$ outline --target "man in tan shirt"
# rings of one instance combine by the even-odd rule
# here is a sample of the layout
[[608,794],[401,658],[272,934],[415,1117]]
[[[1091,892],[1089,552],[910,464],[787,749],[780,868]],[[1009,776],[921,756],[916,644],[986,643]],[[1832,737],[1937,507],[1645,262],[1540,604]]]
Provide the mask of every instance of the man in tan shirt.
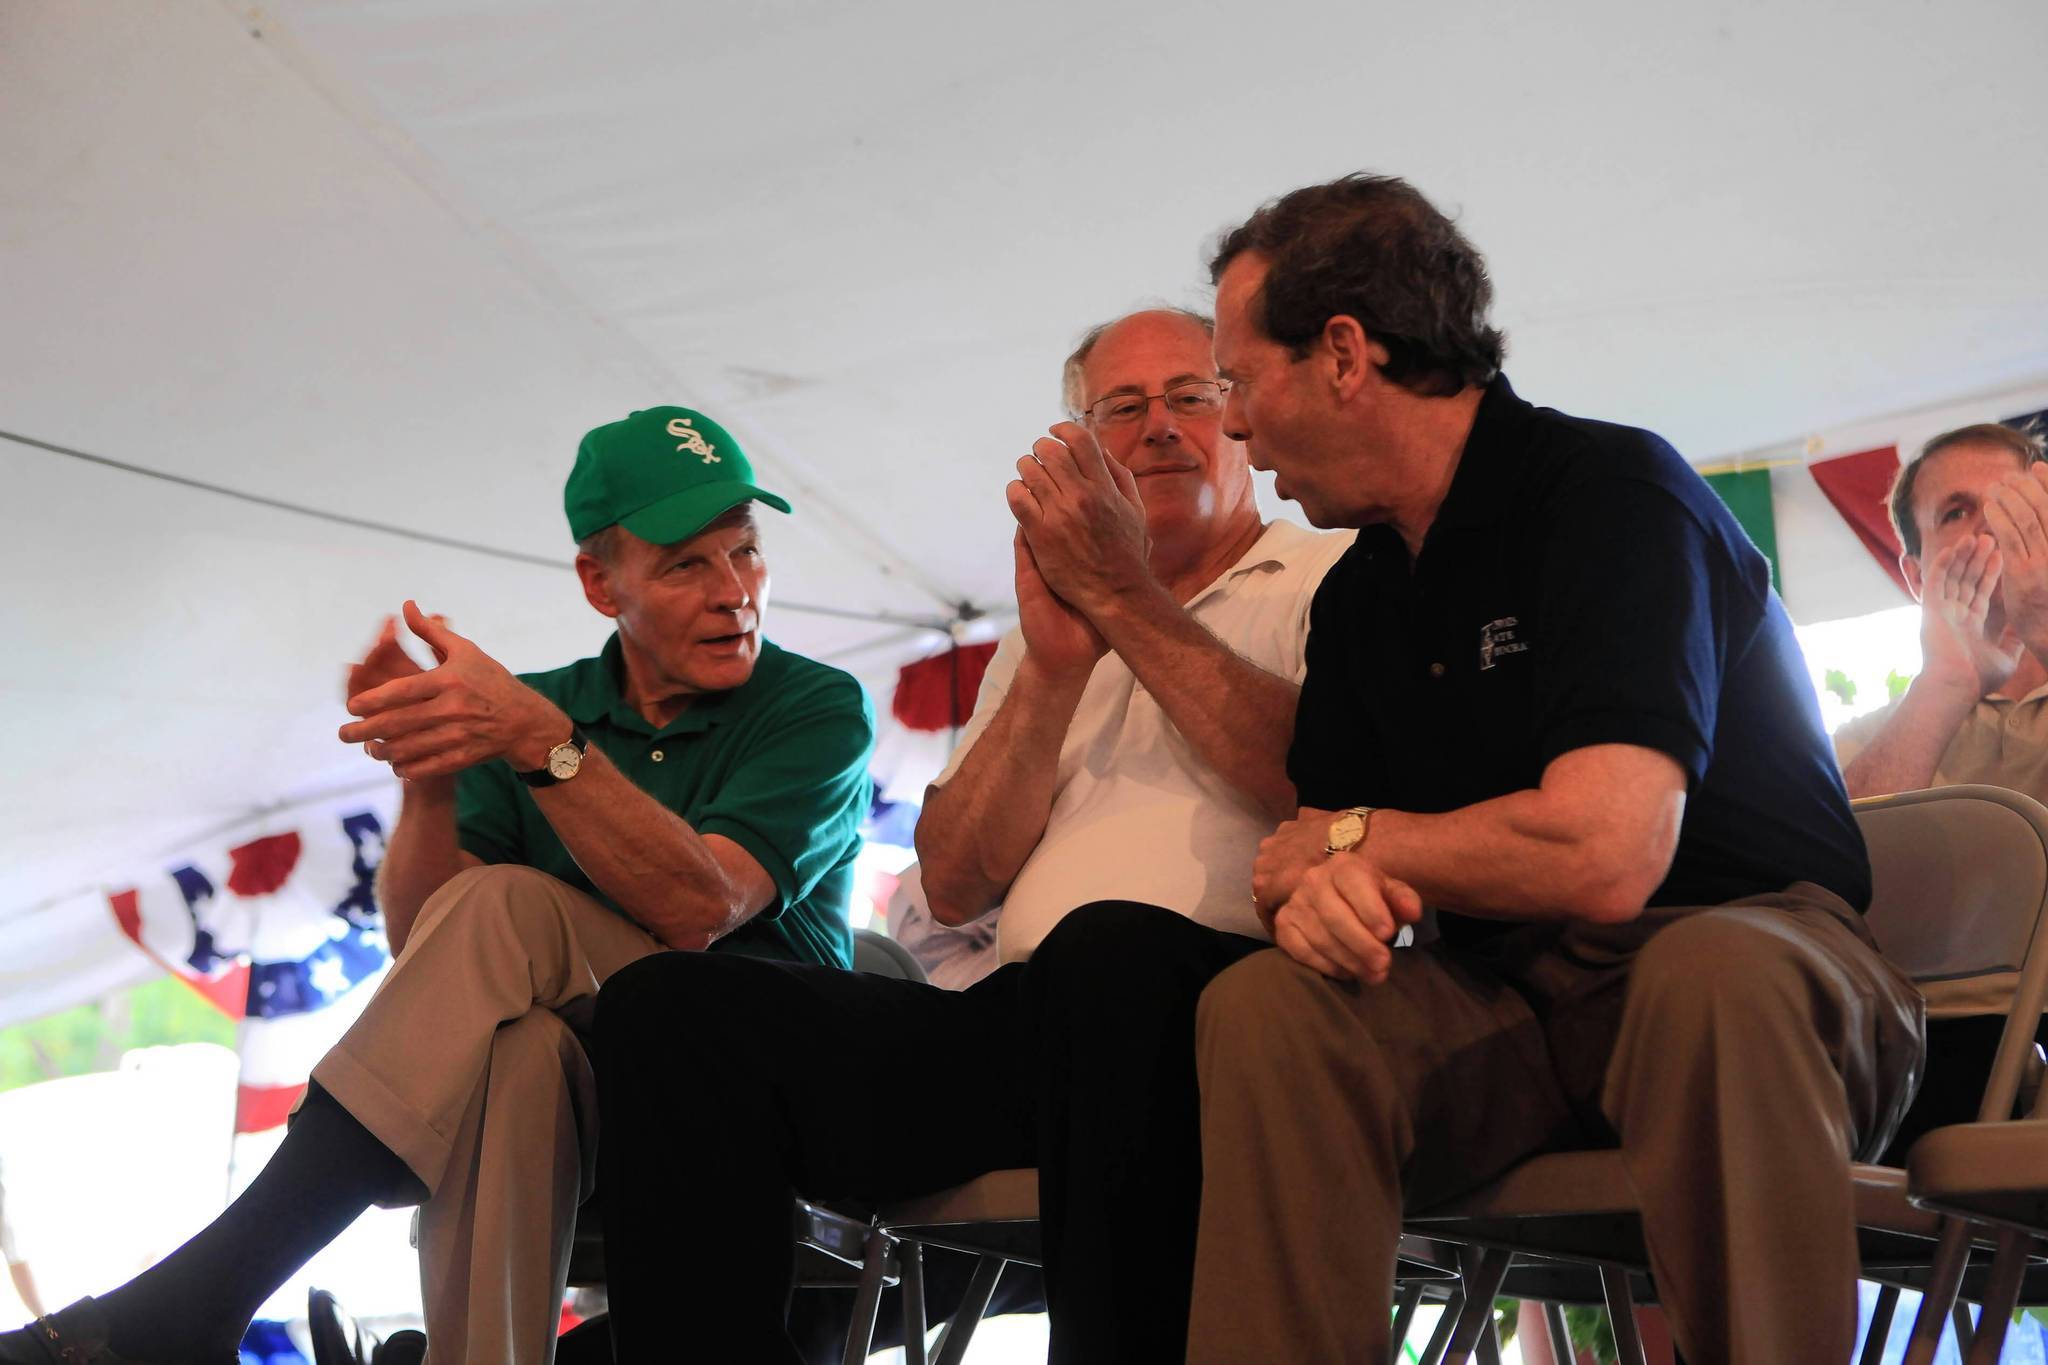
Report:
[[1902,546],[1901,569],[1921,602],[1923,667],[1905,693],[1886,708],[1843,725],[1833,739],[1851,797],[1858,797],[1958,783],[1990,783],[2048,800],[2048,618],[2048,469],[2039,437],[1988,422],[1937,435],[1900,473],[1889,498],[1892,518]]
[[[1978,423],[1936,436],[1898,473],[1888,503],[1903,550],[1901,570],[1921,601],[1923,667],[1905,693],[1888,706],[1840,726],[1832,739],[1852,798],[1968,782],[2003,786],[2048,802],[2048,533],[2048,470],[2040,438],[2008,426]],[[1974,1117],[2010,1003],[2011,974],[1977,974],[1928,984],[1927,1076],[1884,1156],[1894,1163],[1929,1128]]]

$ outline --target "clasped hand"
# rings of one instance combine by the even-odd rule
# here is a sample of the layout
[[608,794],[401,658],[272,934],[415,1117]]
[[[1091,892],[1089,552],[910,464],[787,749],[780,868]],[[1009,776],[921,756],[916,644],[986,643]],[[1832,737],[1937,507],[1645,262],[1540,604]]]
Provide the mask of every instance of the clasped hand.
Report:
[[363,744],[369,756],[389,764],[399,778],[414,782],[446,779],[471,766],[502,757],[522,771],[540,768],[549,748],[567,738],[573,728],[566,715],[471,642],[407,601],[403,608],[406,626],[432,649],[438,666],[422,670],[398,645],[395,622],[388,617],[372,650],[349,671],[347,709],[359,719],[342,726],[338,733],[343,742]]
[[1329,854],[1300,877],[1291,895],[1270,917],[1275,945],[1299,962],[1331,978],[1377,984],[1385,981],[1392,964],[1392,943],[1402,927],[1416,923],[1422,915],[1422,900],[1414,888],[1380,870],[1365,853]]
[[1305,806],[1260,843],[1253,870],[1253,900],[1258,913],[1278,947],[1299,962],[1336,979],[1380,983],[1391,966],[1391,943],[1403,926],[1415,923],[1422,913],[1421,897],[1411,886],[1381,871],[1364,852],[1327,854],[1330,821],[1336,812]]
[[1252,885],[1253,899],[1270,933],[1273,914],[1292,897],[1305,873],[1326,861],[1330,823],[1336,812],[1303,805],[1294,818],[1283,822],[1260,842],[1254,863]]
[[1037,570],[1053,594],[1092,619],[1117,595],[1145,585],[1150,579],[1147,558],[1149,548],[1142,503],[1134,476],[1118,462],[1106,458],[1093,436],[1083,427],[1072,422],[1056,424],[1017,464],[1019,477],[1006,487],[1007,501],[1021,528]]

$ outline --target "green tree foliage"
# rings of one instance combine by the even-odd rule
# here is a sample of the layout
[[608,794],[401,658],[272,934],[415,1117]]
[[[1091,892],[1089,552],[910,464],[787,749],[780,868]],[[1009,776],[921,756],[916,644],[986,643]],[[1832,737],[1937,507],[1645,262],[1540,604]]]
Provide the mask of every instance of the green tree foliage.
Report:
[[1827,669],[1824,675],[1824,687],[1839,698],[1846,705],[1853,705],[1858,686],[1841,669]]
[[1597,1365],[1617,1365],[1618,1353],[1614,1340],[1611,1322],[1604,1308],[1595,1306],[1565,1306],[1566,1323],[1576,1349],[1581,1352],[1590,1351]]
[[57,1078],[113,1069],[123,1052],[139,1047],[194,1042],[210,1042],[234,1048],[237,1026],[207,1001],[179,980],[165,976],[114,994],[100,1001],[0,1030],[0,1091]]

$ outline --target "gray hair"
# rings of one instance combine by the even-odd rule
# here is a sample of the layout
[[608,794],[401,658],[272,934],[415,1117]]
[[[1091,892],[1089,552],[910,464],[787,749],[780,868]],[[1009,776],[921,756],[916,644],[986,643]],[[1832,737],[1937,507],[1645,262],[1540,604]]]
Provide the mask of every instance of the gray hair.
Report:
[[1066,410],[1074,420],[1080,421],[1085,412],[1084,367],[1095,346],[1110,329],[1131,318],[1146,313],[1163,313],[1178,316],[1199,326],[1213,340],[1215,327],[1212,316],[1193,310],[1164,305],[1138,309],[1096,325],[1085,333],[1064,363],[1062,374],[1062,400]]
[[616,522],[595,532],[578,542],[578,553],[590,555],[609,568],[615,564],[622,527]]

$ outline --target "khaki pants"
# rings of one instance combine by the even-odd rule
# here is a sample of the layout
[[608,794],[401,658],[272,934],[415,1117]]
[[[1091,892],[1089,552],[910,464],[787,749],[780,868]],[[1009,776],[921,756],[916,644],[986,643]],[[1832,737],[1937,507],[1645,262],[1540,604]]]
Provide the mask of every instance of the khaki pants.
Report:
[[1274,1360],[1384,1363],[1390,1356],[1388,1304],[1401,1214],[1470,1191],[1536,1151],[1618,1144],[1641,1207],[1651,1263],[1680,1347],[1694,1362],[1846,1363],[1854,1344],[1857,1256],[1848,1161],[1880,1147],[1909,1100],[1920,1058],[1921,998],[1875,951],[1858,916],[1824,890],[1800,883],[1782,894],[1706,909],[1652,911],[1633,925],[1519,928],[1483,946],[1397,951],[1388,981],[1375,988],[1331,981],[1275,952],[1262,952],[1223,972],[1204,994],[1197,1019],[1204,1181],[1187,1359],[1197,1365]]
[[661,949],[647,932],[557,879],[523,866],[469,869],[449,881],[425,905],[403,950],[364,1013],[314,1070],[313,1078],[408,1166],[419,1184],[392,1202],[422,1201],[420,1249],[426,1328],[433,1361],[546,1365],[552,1359],[577,1205],[591,1193],[597,1114],[593,1075],[570,1021],[586,1016],[600,983],[624,965]]

